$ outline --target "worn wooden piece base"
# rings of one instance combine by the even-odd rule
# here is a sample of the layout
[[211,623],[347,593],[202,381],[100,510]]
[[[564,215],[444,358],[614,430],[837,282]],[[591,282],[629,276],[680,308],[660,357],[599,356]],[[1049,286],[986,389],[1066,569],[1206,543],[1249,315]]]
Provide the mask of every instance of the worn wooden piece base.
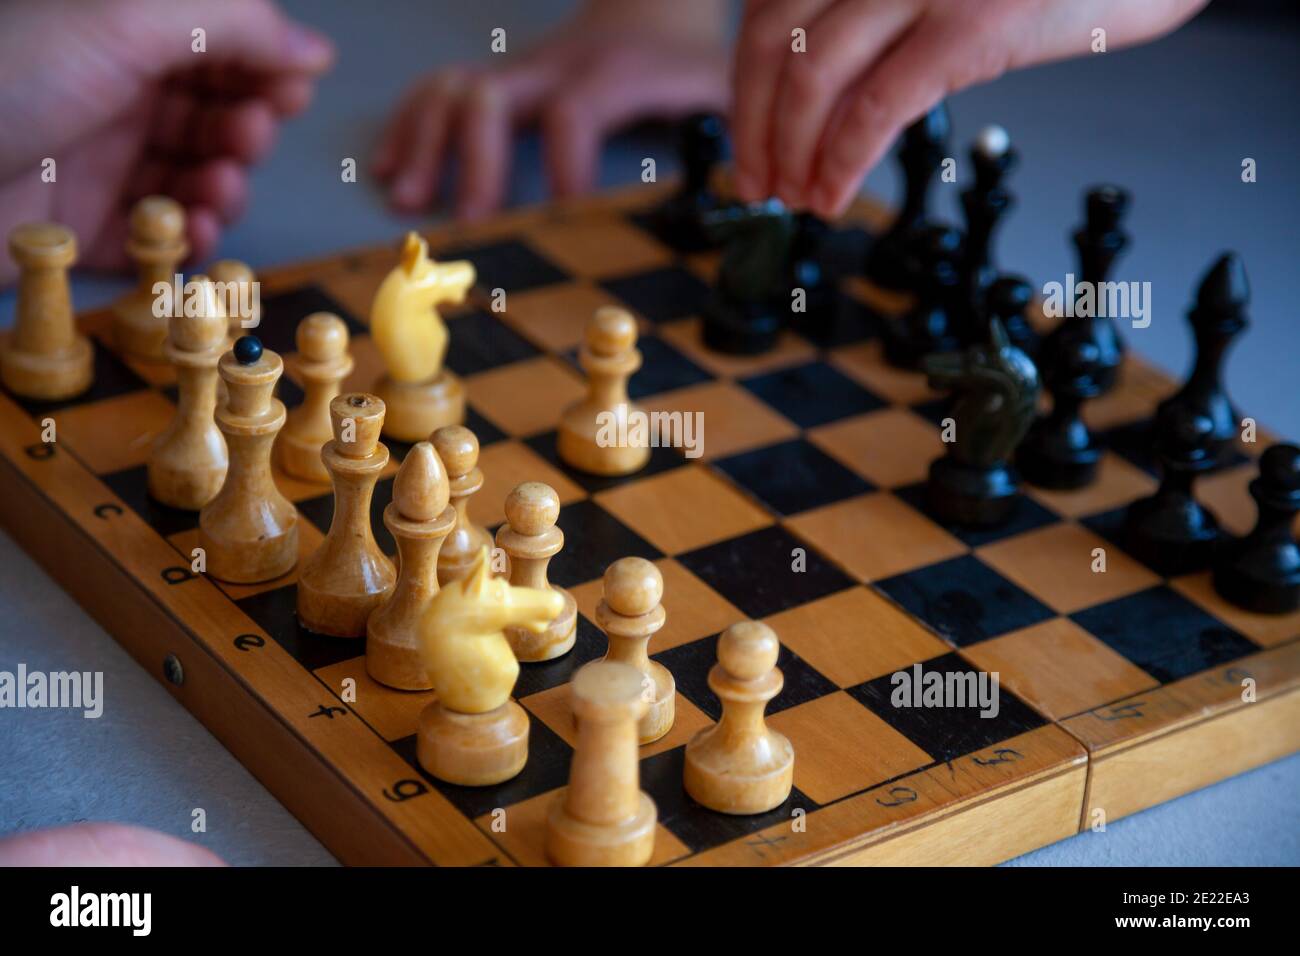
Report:
[[435,379],[424,383],[401,383],[384,376],[374,384],[374,391],[386,404],[388,410],[384,430],[385,437],[412,443],[426,439],[437,429],[445,426],[463,424],[465,415],[465,393],[459,377],[445,368]]
[[[677,718],[668,736],[640,750],[643,766],[682,761],[687,741],[718,718],[717,700],[705,687],[717,633],[746,616],[771,623],[783,645],[782,669],[799,696],[770,704],[766,722],[795,746],[794,791],[782,806],[753,818],[714,813],[689,801],[679,772],[641,775],[659,814],[651,864],[991,864],[1072,835],[1100,808],[1111,821],[1300,748],[1300,617],[1242,613],[1218,599],[1205,572],[1162,579],[1112,543],[1114,513],[1153,488],[1142,427],[1172,383],[1130,358],[1114,392],[1088,405],[1089,426],[1109,445],[1094,485],[1074,492],[1024,488],[1014,525],[988,537],[945,527],[925,514],[925,470],[942,449],[935,420],[944,416],[921,376],[886,365],[871,320],[905,308],[906,300],[854,279],[839,284],[847,315],[868,321],[838,325],[829,341],[788,333],[769,355],[744,360],[703,350],[696,318],[717,256],[673,253],[640,224],[662,192],[639,189],[433,234],[438,255],[519,260],[507,313],[491,314],[487,288],[452,322],[449,366],[461,376],[480,439],[487,486],[471,498],[470,515],[483,526],[499,526],[503,498],[521,480],[546,480],[559,494],[568,542],[549,572],[578,602],[576,650],[546,665],[524,665],[515,697],[547,739],[508,789],[446,786],[421,771],[416,754],[420,714],[434,694],[386,689],[366,675],[362,644],[303,635],[294,616],[294,571],[260,584],[225,584],[189,570],[198,533],[194,515],[156,507],[146,494],[145,455],[174,412],[170,370],[113,353],[107,310],[81,316],[103,370],[83,399],[51,405],[0,393],[0,524],[337,856],[348,863],[545,864],[547,812],[562,789],[575,731],[567,688],[577,659],[602,652],[593,621],[607,563],[637,552],[663,570],[668,619],[651,646],[677,675]],[[675,459],[656,448],[644,473],[611,484],[557,466],[551,442],[562,411],[585,393],[566,353],[578,345],[596,287],[657,322],[640,336],[655,388],[638,396],[646,410],[704,411],[707,425],[703,459]],[[289,357],[297,322],[322,308],[347,320],[358,369],[344,390],[367,388],[380,372],[363,323],[377,284],[393,264],[390,244],[263,272],[263,342]],[[960,709],[929,709],[922,724],[888,705],[889,675],[914,666],[999,671],[1003,706],[993,721]],[[1241,534],[1254,522],[1248,459],[1205,480],[1203,493],[1227,528]],[[304,552],[317,547],[332,517],[332,493],[276,471],[275,482],[295,507]],[[817,495],[781,483],[791,455],[812,463]],[[808,568],[774,590],[771,566],[803,547]],[[737,382],[780,370],[799,386],[755,393]],[[815,426],[798,426],[798,403],[833,390]],[[375,497],[385,500],[404,449],[396,445]],[[888,217],[861,205],[856,223],[871,230]],[[1092,548],[1107,547],[1108,573],[1090,573]],[[165,681],[168,655],[182,663],[184,684]],[[43,418],[56,420],[58,442],[41,442]],[[377,543],[391,556],[394,544],[376,515]],[[1256,680],[1257,703],[1241,701],[1244,677]],[[492,827],[497,806],[510,820],[504,833]],[[343,699],[346,678],[357,681],[356,701]],[[807,811],[803,830],[790,827],[794,809]],[[989,599],[990,587],[1006,588],[1012,601]]]
[[529,719],[525,711],[513,700],[494,710],[481,714],[464,714],[450,711],[434,700],[420,715],[417,750],[420,766],[439,780],[456,785],[481,787],[503,782],[516,776],[523,770],[528,758]]

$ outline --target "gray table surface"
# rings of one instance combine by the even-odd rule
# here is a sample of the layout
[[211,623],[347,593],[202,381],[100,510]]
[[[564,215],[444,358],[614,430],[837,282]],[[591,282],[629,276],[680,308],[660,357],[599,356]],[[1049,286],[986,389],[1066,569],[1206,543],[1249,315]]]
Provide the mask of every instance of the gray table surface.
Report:
[[[1191,350],[1183,315],[1200,272],[1225,248],[1240,251],[1252,276],[1252,327],[1230,356],[1226,380],[1239,407],[1282,435],[1300,437],[1300,407],[1294,382],[1297,336],[1293,295],[1300,195],[1291,164],[1300,150],[1300,74],[1295,65],[1297,21],[1218,17],[1202,17],[1156,45],[1035,69],[956,96],[951,104],[959,143],[991,121],[1007,126],[1024,160],[1012,183],[1020,203],[999,237],[1000,261],[1038,281],[1060,280],[1075,266],[1065,237],[1080,219],[1080,189],[1110,179],[1133,190],[1132,246],[1115,277],[1152,282],[1155,319],[1149,328],[1125,333],[1134,350],[1174,374],[1183,373]],[[0,710],[0,833],[86,820],[130,821],[196,840],[235,864],[331,864],[334,858],[262,786],[6,536],[0,533],[0,670],[103,670],[107,705],[97,721],[59,710]],[[383,119],[404,87],[418,74],[439,64],[482,56],[492,27],[504,26],[515,49],[573,5],[555,0],[486,0],[452,5],[400,0],[361,4],[337,0],[288,0],[286,8],[335,37],[341,57],[310,112],[284,129],[277,151],[255,174],[249,213],[223,239],[220,253],[263,267],[362,244],[391,241],[407,227],[427,222],[393,215],[372,183],[341,184],[340,160],[350,156],[364,163]],[[1103,833],[1077,836],[1019,858],[1012,865],[1300,865],[1300,756],[1293,756],[1114,823]],[[635,181],[643,155],[656,155],[665,171],[676,164],[667,143],[626,135],[606,149],[600,178],[605,186]],[[510,192],[515,203],[542,198],[536,142],[522,141]],[[105,302],[124,288],[124,280],[79,275],[73,282],[78,308]],[[892,161],[871,174],[867,188],[879,196],[897,195]],[[1242,158],[1257,159],[1259,182],[1240,182]],[[192,810],[206,810],[207,833],[190,834]],[[947,216],[956,220],[955,189],[939,197]],[[13,300],[0,294],[0,322],[11,321]]]

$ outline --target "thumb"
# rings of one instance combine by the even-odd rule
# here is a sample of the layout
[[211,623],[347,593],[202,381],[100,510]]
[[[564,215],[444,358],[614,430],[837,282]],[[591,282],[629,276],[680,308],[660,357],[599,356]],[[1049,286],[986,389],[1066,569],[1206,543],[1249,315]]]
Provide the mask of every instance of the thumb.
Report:
[[264,73],[323,73],[334,60],[334,45],[324,34],[284,16],[271,0],[193,0],[184,4],[168,0],[135,0],[127,6],[121,27],[142,39],[142,53],[151,58],[143,65],[157,73],[204,64],[205,56]]

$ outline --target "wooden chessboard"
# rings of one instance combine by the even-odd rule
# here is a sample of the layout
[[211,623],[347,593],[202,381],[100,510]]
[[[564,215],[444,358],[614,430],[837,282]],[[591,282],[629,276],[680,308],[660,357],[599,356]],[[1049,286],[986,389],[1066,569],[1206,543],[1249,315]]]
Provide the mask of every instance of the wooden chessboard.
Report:
[[[544,809],[567,777],[574,734],[565,686],[577,666],[603,654],[604,638],[591,622],[605,566],[623,555],[643,555],[662,568],[668,622],[650,649],[675,675],[679,694],[674,730],[642,752],[642,784],[659,806],[656,863],[992,863],[1154,804],[1300,748],[1300,615],[1261,617],[1224,605],[1203,573],[1165,580],[1113,544],[1123,505],[1155,487],[1143,427],[1171,382],[1131,360],[1116,391],[1088,407],[1089,422],[1112,442],[1095,485],[1075,493],[1028,491],[1010,526],[977,534],[945,527],[927,515],[921,489],[945,407],[921,376],[886,366],[875,330],[901,301],[852,278],[838,288],[835,322],[787,334],[773,353],[749,360],[710,353],[700,345],[698,315],[717,255],[678,255],[654,236],[645,213],[663,194],[650,188],[509,214],[482,226],[430,233],[433,254],[473,260],[480,282],[470,304],[450,317],[449,366],[464,378],[487,485],[470,504],[475,520],[497,527],[506,493],[521,480],[544,480],[560,493],[565,549],[552,562],[551,580],[572,589],[581,611],[576,649],[560,661],[523,666],[516,697],[532,718],[530,759],[522,775],[498,788],[445,786],[422,773],[415,759],[416,718],[431,694],[394,692],[367,679],[361,642],[308,635],[296,624],[294,575],[256,586],[222,586],[188,570],[198,519],[147,499],[144,463],[151,440],[168,422],[176,395],[170,370],[123,361],[108,348],[106,311],[82,316],[97,351],[94,390],[76,401],[40,406],[0,394],[0,517],[8,531],[345,863],[541,864]],[[684,743],[720,713],[706,682],[718,632],[742,617],[768,620],[781,637],[785,688],[769,707],[770,723],[795,743],[795,790],[784,806],[758,817],[729,817],[695,806],[681,788]],[[644,472],[619,481],[585,478],[558,463],[554,432],[561,410],[584,392],[574,358],[582,327],[598,305],[625,304],[642,320],[644,363],[631,392],[650,409],[704,412],[704,457],[693,461],[659,448]],[[367,389],[380,366],[364,324],[373,290],[395,260],[395,244],[264,272],[264,344],[287,356],[298,320],[317,309],[338,312],[351,326],[357,369],[344,388]],[[1002,679],[997,717],[981,719],[974,709],[893,708],[890,675],[921,661],[927,671],[995,670]],[[1246,486],[1254,466],[1247,458],[1202,482],[1203,498],[1238,532],[1254,521]],[[303,555],[320,543],[333,511],[329,488],[279,477],[282,490],[299,506]],[[882,222],[879,208],[863,204],[836,239],[853,259]],[[374,499],[375,534],[390,554],[394,545],[379,520],[403,445]],[[1090,571],[1096,547],[1107,549],[1107,572]],[[286,379],[279,394],[291,406],[302,392]],[[42,443],[44,420],[56,422],[57,442]],[[490,310],[495,289],[506,290],[504,314]],[[1242,703],[1244,679],[1254,680],[1256,702]]]

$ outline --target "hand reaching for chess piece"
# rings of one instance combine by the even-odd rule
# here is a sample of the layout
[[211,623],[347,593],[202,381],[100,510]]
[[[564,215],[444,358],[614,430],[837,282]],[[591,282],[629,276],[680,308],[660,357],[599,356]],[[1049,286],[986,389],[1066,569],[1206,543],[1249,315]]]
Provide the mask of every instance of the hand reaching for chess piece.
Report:
[[[0,105],[0,236],[20,222],[51,218],[67,225],[80,240],[84,267],[122,269],[129,267],[125,243],[130,202],[152,192],[173,196],[186,208],[189,244],[197,260],[213,252],[223,226],[238,216],[246,200],[248,167],[271,149],[278,123],[307,107],[316,79],[333,61],[332,45],[323,36],[283,16],[270,0],[236,3],[214,0],[178,4],[168,0],[116,0],[112,3],[56,4],[33,0],[13,0],[0,6],[0,63],[4,63],[6,97]],[[192,49],[192,30],[204,26],[206,51],[200,56]],[[0,287],[14,280],[12,263],[0,259]],[[43,160],[54,159],[56,178],[43,181]]]

